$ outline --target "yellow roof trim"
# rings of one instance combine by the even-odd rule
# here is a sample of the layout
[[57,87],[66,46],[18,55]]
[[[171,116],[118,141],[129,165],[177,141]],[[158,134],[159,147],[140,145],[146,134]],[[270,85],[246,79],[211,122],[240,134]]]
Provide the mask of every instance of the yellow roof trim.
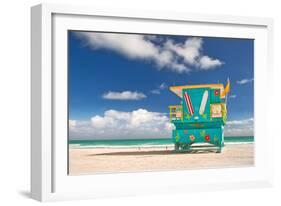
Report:
[[173,88],[189,89],[190,88],[202,88],[207,87],[216,88],[223,87],[223,84],[219,83],[221,84],[205,84],[191,85],[187,85],[175,86],[171,86],[170,89]]
[[182,90],[185,89],[202,88],[213,88],[213,89],[215,88],[220,89],[221,97],[221,98],[225,98],[224,89],[224,88],[223,84],[199,84],[197,85],[189,85],[175,86],[171,86],[169,89],[174,93],[181,98],[182,98]]
[[182,107],[182,105],[170,105],[167,107],[171,108]]

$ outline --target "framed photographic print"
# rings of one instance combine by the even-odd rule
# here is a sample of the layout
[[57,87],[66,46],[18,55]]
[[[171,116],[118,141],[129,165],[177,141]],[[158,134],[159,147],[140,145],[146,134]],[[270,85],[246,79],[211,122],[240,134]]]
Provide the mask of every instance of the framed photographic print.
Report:
[[31,154],[32,170],[31,192],[33,198],[43,201],[53,200],[107,197],[156,193],[199,191],[234,188],[270,186],[272,181],[273,131],[269,129],[272,80],[272,20],[265,18],[216,16],[175,13],[152,13],[144,11],[128,11],[43,4],[32,8],[32,20],[32,149]]

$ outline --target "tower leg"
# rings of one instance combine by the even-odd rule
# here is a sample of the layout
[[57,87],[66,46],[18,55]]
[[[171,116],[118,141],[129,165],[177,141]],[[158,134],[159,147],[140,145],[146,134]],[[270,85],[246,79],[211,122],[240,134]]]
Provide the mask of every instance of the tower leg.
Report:
[[175,151],[178,151],[179,149],[179,143],[175,143],[174,147],[175,145]]
[[217,149],[216,153],[221,153],[222,152],[223,142],[221,142],[218,146],[218,151]]

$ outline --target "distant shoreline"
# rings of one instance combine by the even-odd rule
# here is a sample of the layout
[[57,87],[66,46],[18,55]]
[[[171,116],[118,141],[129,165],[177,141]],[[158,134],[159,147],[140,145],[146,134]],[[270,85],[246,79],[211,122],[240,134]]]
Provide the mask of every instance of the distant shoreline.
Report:
[[[121,139],[123,138],[117,139],[69,139],[70,142],[83,141],[130,141],[147,140],[170,140],[171,138],[169,137],[167,138],[142,138],[126,139]],[[254,138],[254,136],[224,136],[225,139],[232,138]]]
[[[169,149],[174,148],[174,144],[172,142],[171,144],[161,145],[85,145],[85,146],[78,144],[69,144],[69,148],[74,149],[115,149],[113,148],[120,149],[138,149],[151,148],[149,149],[158,148]],[[226,142],[223,144],[227,145],[252,144],[255,142]],[[199,145],[198,143],[197,145]]]

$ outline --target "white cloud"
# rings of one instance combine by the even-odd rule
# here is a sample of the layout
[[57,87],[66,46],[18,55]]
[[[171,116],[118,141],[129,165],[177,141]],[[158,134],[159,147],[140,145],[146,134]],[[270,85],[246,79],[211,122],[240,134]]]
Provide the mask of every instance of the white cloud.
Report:
[[203,56],[199,59],[200,67],[200,68],[205,70],[212,69],[218,66],[221,66],[223,64],[220,60],[216,59],[212,59],[212,58],[207,56]]
[[184,59],[185,62],[191,65],[196,65],[197,63],[196,58],[200,56],[200,52],[202,45],[202,39],[200,38],[190,38],[186,40],[185,43],[181,44],[175,44],[172,40],[168,40],[165,44],[165,47],[168,49],[173,51]]
[[163,83],[160,84],[159,89],[166,89],[167,88],[167,84],[163,82]]
[[[162,113],[148,111],[144,109],[139,109],[129,112],[120,111],[114,110],[109,110],[105,111],[103,115],[95,115],[90,119],[86,121],[76,120],[69,120],[69,131],[70,139],[126,139],[149,138],[170,138],[172,134],[171,133],[174,128],[173,124],[170,123],[168,118],[166,114]],[[249,117],[248,119],[244,119],[227,121],[225,128],[225,136],[253,136],[254,130],[254,119]]]
[[232,94],[234,95],[230,95],[229,98],[236,98],[238,96],[236,95]]
[[247,119],[237,120],[227,121],[227,124],[230,125],[244,125],[252,123],[250,124],[252,124],[254,120],[253,118],[249,118]]
[[161,94],[160,89],[156,89],[149,91],[153,94],[160,94],[160,92]]
[[254,119],[252,118],[249,118],[247,119],[236,120],[228,121],[227,122],[225,126],[225,135],[228,136],[253,136],[254,130]]
[[175,44],[173,41],[169,40],[165,43],[165,47],[175,52],[175,53],[183,58],[185,63],[189,65],[197,67],[199,69],[205,70],[212,69],[216,67],[220,66],[224,63],[219,60],[210,57],[202,54],[202,50],[203,48],[202,46],[203,42],[202,38],[197,38],[193,37],[195,38],[189,38],[182,44]]
[[157,88],[150,91],[152,94],[160,94],[161,93],[160,90],[163,90],[167,88],[168,87],[166,83],[164,82],[160,84]]
[[75,120],[69,120],[69,127],[75,127],[77,125],[77,121]]
[[151,112],[144,109],[139,109],[131,112],[127,112],[114,110],[107,110],[103,116],[96,115],[90,119],[87,123],[83,122],[81,123],[77,120],[69,120],[72,121],[76,121],[77,123],[74,127],[70,127],[70,139],[77,139],[81,138],[88,139],[125,139],[148,138],[166,138],[171,137],[171,133],[173,126],[169,121],[168,117],[164,114],[155,112]]
[[135,91],[135,92],[130,91],[116,92],[114,92],[110,91],[106,93],[101,96],[105,99],[114,100],[140,100],[146,98],[146,95],[140,92]]
[[203,46],[202,48],[203,42],[202,38],[187,38],[184,43],[178,44],[169,39],[165,40],[154,35],[121,34],[111,33],[83,32],[76,32],[77,36],[83,39],[87,45],[94,49],[106,49],[114,51],[130,59],[134,59],[150,61],[155,63],[160,70],[164,68],[168,70],[180,73],[186,73],[191,71],[190,66],[205,70],[214,68],[222,65],[221,61],[202,54]]
[[252,78],[248,79],[244,78],[246,79],[239,80],[238,79],[237,84],[241,85],[245,84],[250,83],[255,80]]

